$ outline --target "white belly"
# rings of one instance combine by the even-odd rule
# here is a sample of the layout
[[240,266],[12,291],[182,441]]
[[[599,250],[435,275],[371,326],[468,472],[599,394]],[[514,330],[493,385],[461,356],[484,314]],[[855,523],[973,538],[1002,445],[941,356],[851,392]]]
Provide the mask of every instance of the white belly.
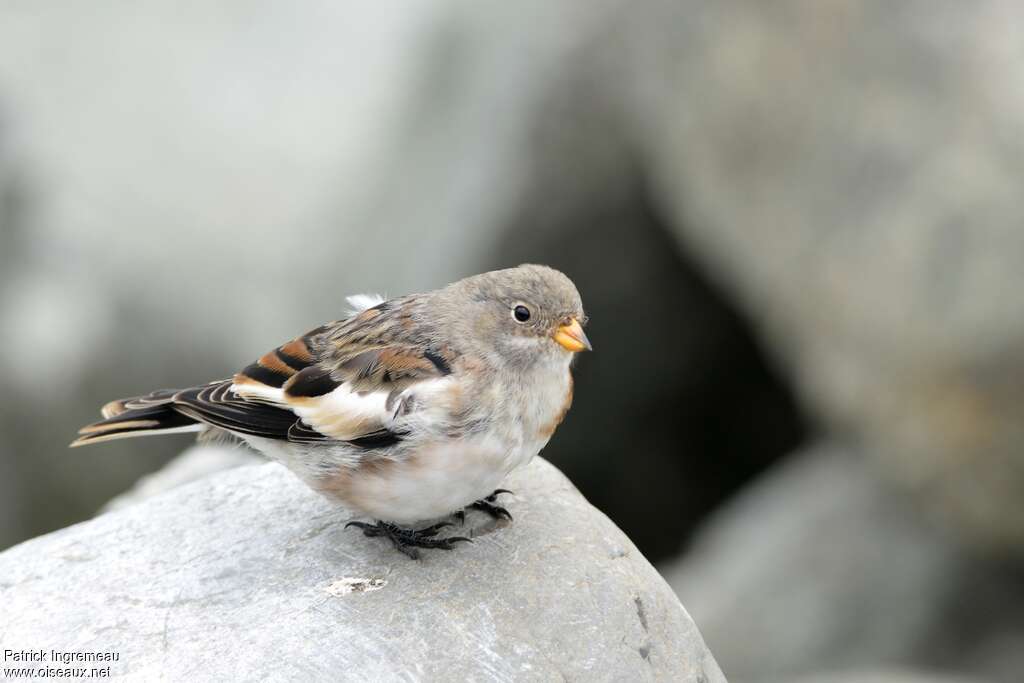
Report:
[[414,455],[402,460],[378,461],[373,464],[344,471],[323,480],[317,488],[326,495],[334,498],[358,514],[406,525],[447,516],[488,495],[498,488],[510,469],[508,455],[517,460],[525,459],[523,454],[511,453],[494,440],[477,438],[422,446]]

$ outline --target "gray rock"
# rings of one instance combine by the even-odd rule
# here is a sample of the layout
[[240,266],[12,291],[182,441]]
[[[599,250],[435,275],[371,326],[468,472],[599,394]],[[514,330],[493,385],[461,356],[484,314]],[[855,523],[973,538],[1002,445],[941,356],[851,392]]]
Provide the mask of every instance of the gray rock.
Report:
[[978,679],[933,672],[898,669],[884,670],[865,669],[863,670],[813,675],[798,679],[795,683],[980,683]]
[[829,426],[855,431],[880,469],[983,549],[1024,558],[1024,419],[1024,297],[1007,294],[1024,290],[1024,231],[1020,230],[1019,190],[1024,177],[1024,87],[1020,62],[1007,57],[1024,5],[1006,0],[964,3],[953,0],[903,2],[844,0],[828,3],[690,0],[638,15],[634,53],[642,136],[656,194],[680,240],[746,308],[799,381],[806,404]]
[[725,681],[696,627],[665,582],[614,524],[589,505],[555,468],[539,458],[506,482],[518,495],[510,507],[517,521],[501,528],[475,512],[466,521],[476,540],[451,552],[424,553],[423,561],[412,562],[379,540],[342,529],[347,515],[313,493],[277,464],[240,467],[176,489],[164,495],[24,543],[0,554],[0,626],[5,648],[116,652],[120,656],[111,673],[137,680],[620,680]]
[[201,443],[191,447],[157,471],[143,476],[128,490],[120,494],[108,502],[103,508],[105,512],[119,509],[132,505],[188,483],[194,482],[217,472],[245,465],[265,463],[266,459],[244,446],[231,444],[215,444]]
[[795,676],[883,667],[950,672],[1005,683],[1017,683],[1024,668],[1024,591],[1016,574],[979,562],[950,541],[949,535],[927,522],[899,488],[879,481],[863,457],[850,446],[833,443],[810,448],[769,473],[711,518],[680,563],[663,569],[664,575],[693,614],[723,667],[739,681],[791,681]]

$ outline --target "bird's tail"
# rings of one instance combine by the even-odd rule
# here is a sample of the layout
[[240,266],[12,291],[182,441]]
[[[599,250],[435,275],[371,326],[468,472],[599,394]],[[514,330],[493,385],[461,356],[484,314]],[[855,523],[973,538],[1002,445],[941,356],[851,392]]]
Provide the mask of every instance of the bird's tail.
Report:
[[115,400],[102,407],[103,420],[86,426],[79,430],[79,437],[69,447],[75,447],[123,438],[181,432],[198,432],[205,428],[203,424],[175,409],[173,399],[179,390],[159,390],[146,396]]

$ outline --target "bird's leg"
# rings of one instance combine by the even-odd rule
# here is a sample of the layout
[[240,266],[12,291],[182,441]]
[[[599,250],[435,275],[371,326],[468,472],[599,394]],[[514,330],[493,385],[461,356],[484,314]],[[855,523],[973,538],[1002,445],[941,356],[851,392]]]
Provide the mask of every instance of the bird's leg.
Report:
[[[506,489],[497,489],[486,497],[471,504],[467,508],[477,509],[485,512],[495,519],[506,519],[511,522],[513,518],[506,508],[494,504],[497,496],[503,493],[512,494],[514,493]],[[454,514],[463,524],[465,519],[465,509]]]
[[419,530],[401,527],[391,523],[378,520],[376,524],[353,521],[346,524],[345,528],[354,526],[362,530],[366,537],[377,537],[382,536],[388,538],[399,551],[413,559],[419,559],[419,553],[415,548],[437,548],[447,550],[452,550],[456,542],[472,542],[470,538],[460,537],[434,538],[442,528],[452,525],[448,522],[441,522]]

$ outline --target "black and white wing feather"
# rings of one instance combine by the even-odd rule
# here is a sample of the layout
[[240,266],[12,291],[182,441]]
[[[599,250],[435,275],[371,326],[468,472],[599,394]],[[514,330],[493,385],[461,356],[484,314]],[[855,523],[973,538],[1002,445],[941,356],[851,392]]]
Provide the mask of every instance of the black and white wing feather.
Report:
[[452,373],[453,357],[449,349],[433,347],[425,336],[409,331],[417,329],[410,317],[416,301],[406,300],[401,308],[383,302],[345,320],[325,325],[274,349],[227,380],[181,390],[160,390],[144,396],[110,402],[103,409],[104,420],[83,428],[73,446],[141,435],[215,428],[235,434],[297,443],[344,442],[358,448],[386,449],[408,436],[410,421],[398,419],[412,408],[407,390],[440,381]]

